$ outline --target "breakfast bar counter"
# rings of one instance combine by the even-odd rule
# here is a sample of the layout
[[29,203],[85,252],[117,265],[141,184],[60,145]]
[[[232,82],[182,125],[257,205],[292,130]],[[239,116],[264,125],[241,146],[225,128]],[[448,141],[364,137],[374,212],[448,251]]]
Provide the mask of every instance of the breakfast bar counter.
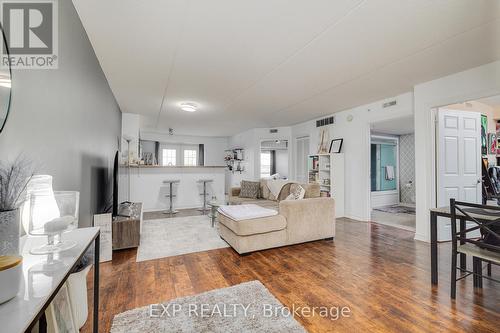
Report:
[[197,181],[211,178],[213,182],[207,184],[207,201],[211,200],[212,196],[216,196],[217,200],[224,200],[225,191],[225,166],[163,166],[131,165],[129,169],[127,166],[121,166],[119,174],[119,202],[128,200],[128,175],[130,171],[130,201],[135,202],[142,202],[144,211],[154,211],[167,210],[169,207],[169,184],[163,182],[170,180],[179,180],[179,183],[175,184],[173,192],[175,196],[173,200],[175,209],[198,208],[203,207],[203,185]]

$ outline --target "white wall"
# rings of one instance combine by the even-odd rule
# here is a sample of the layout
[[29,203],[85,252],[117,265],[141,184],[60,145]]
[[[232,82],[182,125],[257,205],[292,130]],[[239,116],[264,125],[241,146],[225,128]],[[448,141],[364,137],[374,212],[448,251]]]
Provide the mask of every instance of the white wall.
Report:
[[[291,127],[277,127],[278,131],[277,133],[270,133],[270,128],[260,128],[252,129],[230,137],[228,145],[229,149],[238,148],[243,148],[245,161],[243,164],[246,170],[240,174],[239,172],[230,173],[228,178],[229,182],[228,186],[239,186],[241,180],[258,180],[260,177],[260,147],[261,141],[270,140],[287,140],[290,144],[291,132]],[[289,154],[289,167],[292,163],[292,154]]]
[[138,114],[126,113],[122,113],[121,132],[121,152],[122,162],[128,161],[128,155],[127,157],[128,148],[128,144],[125,138],[131,139],[130,144],[130,161],[133,162],[138,159],[138,155],[139,131],[140,117]]
[[414,90],[415,118],[416,165],[416,233],[415,238],[420,240],[429,241],[429,209],[435,206],[436,199],[434,183],[435,170],[434,157],[435,124],[432,114],[431,109],[456,103],[483,98],[500,94],[500,60],[492,63],[465,71],[415,86]]
[[[395,97],[340,112],[334,114],[337,123],[325,127],[329,129],[329,139],[340,138],[344,139],[342,150],[345,154],[345,217],[366,221],[370,219],[370,152],[369,148],[370,136],[370,123],[413,115],[413,93],[406,93]],[[297,137],[310,135],[310,153],[316,153],[319,140],[319,130],[315,125],[316,119],[290,127],[292,138],[291,143],[294,144]],[[389,108],[381,108],[385,101],[397,99],[397,105]],[[348,122],[348,116],[353,116],[352,121]],[[290,152],[296,152],[292,146]],[[296,163],[291,163],[292,169]]]

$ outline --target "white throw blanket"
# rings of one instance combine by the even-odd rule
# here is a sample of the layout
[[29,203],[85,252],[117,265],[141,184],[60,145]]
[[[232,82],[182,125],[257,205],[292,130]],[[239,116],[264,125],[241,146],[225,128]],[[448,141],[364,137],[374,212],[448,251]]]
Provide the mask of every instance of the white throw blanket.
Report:
[[281,191],[284,186],[289,183],[293,183],[293,182],[286,180],[279,179],[275,180],[267,180],[266,185],[267,183],[267,186],[270,191],[276,199],[278,198]]
[[260,218],[278,215],[278,212],[275,210],[266,208],[253,204],[244,204],[242,205],[237,205],[219,206],[218,212],[236,221]]

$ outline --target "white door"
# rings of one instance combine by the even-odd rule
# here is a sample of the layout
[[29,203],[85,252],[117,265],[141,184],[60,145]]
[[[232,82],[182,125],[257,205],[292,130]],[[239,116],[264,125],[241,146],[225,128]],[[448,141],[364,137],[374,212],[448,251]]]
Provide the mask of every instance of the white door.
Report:
[[295,180],[302,183],[307,183],[308,181],[307,159],[309,154],[309,137],[301,137],[296,139],[295,146],[296,147],[295,152],[296,159],[295,160]]
[[[437,183],[437,204],[439,207],[444,206],[449,206],[449,202],[451,198],[461,201],[473,203],[481,203],[482,199],[481,178],[481,114],[475,112],[448,110],[450,109],[439,109],[438,114]],[[444,219],[438,223],[438,240],[447,240],[451,239],[450,219]]]

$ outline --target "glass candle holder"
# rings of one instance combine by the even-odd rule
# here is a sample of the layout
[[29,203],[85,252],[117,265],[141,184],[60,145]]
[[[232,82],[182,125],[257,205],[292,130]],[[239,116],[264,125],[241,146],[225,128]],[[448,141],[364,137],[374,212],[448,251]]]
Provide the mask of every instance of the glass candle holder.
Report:
[[76,242],[62,239],[63,232],[67,232],[77,228],[78,222],[79,200],[79,192],[71,191],[56,191],[51,194],[31,194],[28,201],[29,207],[29,234],[33,236],[47,236],[47,244],[29,251],[33,254],[45,254],[54,253],[70,249],[76,245]]

